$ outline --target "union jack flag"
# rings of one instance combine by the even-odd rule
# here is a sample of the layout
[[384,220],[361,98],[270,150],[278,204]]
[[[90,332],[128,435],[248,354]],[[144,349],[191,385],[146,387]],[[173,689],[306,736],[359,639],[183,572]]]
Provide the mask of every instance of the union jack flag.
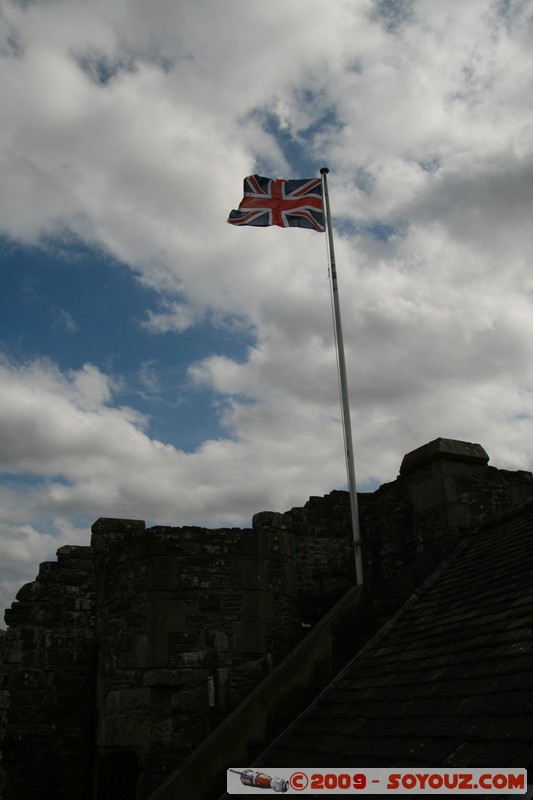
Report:
[[232,210],[227,221],[234,225],[295,227],[308,228],[321,232],[325,231],[321,179],[308,179],[294,180],[272,179],[255,175],[244,178],[244,196],[237,210]]

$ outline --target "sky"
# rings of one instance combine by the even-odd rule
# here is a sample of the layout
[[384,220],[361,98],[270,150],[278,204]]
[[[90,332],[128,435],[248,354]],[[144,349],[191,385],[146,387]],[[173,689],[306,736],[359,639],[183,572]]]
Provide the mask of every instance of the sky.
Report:
[[396,477],[403,454],[439,436],[481,443],[499,468],[531,470],[533,430],[533,2],[529,0],[268,0],[0,0],[0,608],[6,607],[61,545],[90,543],[90,525],[101,516],[143,519],[150,525],[248,526],[258,510],[284,511],[346,484],[346,478],[325,235],[311,230],[233,227],[225,219],[241,200],[243,177],[252,174],[288,179],[317,177],[327,165],[347,364],[358,489],[367,492]]

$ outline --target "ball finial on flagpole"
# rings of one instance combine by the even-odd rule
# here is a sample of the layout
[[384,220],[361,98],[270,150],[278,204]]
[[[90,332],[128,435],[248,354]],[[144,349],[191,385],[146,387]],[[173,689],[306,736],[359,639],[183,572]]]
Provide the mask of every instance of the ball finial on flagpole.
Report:
[[320,173],[325,175],[329,173],[329,168],[327,167],[323,167],[320,169]]

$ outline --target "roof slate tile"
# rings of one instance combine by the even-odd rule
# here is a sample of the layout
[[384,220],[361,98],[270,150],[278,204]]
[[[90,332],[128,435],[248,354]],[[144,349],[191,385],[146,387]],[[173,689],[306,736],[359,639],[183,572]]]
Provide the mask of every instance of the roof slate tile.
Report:
[[472,533],[466,548],[463,543],[455,558],[429,589],[415,597],[396,618],[389,630],[369,645],[319,698],[265,755],[266,763],[277,766],[301,764],[319,766],[349,765],[372,766],[519,766],[533,769],[533,509],[532,505],[523,507],[514,514]]

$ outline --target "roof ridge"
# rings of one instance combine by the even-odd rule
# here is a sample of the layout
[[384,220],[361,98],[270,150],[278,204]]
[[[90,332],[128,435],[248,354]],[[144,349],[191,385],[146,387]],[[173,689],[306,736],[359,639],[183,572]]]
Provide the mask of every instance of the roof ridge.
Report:
[[320,702],[322,698],[338,685],[354,666],[382,641],[408,611],[434,584],[448,568],[469,546],[471,542],[471,535],[464,536],[451,553],[443,560],[429,577],[420,585],[397,611],[356,654],[313,700],[268,746],[258,757],[251,766],[262,766],[270,754],[287,735],[294,729],[301,719],[305,718]]
[[[480,549],[486,561],[488,547],[495,543],[497,536],[508,537],[514,542],[531,544],[533,497],[512,508],[485,516],[466,531],[451,551],[384,625],[374,635],[314,699],[302,713],[296,717],[274,741],[270,742],[252,766],[261,768],[267,766],[269,759],[275,761],[277,752],[320,752],[319,745],[307,746],[306,734],[312,739],[321,731],[327,735],[329,730],[319,724],[306,733],[309,720],[319,720],[323,705],[327,718],[342,719],[330,709],[336,710],[340,701],[352,703],[351,694],[358,689],[371,705],[389,687],[412,686],[414,675],[424,682],[438,682],[441,672],[447,687],[454,686],[453,696],[460,698],[464,695],[455,691],[455,685],[467,667],[466,679],[474,681],[470,685],[475,688],[493,680],[492,671],[512,677],[525,676],[511,684],[519,691],[530,690],[531,639],[523,640],[521,636],[504,641],[482,640],[495,627],[477,626],[477,645],[478,654],[490,654],[490,674],[471,665],[477,663],[463,648],[454,646],[448,650],[440,648],[435,659],[431,657],[422,658],[418,672],[411,667],[418,659],[405,658],[406,651],[395,652],[393,660],[396,683],[390,680],[390,654],[385,653],[385,662],[375,661],[374,655],[378,656],[381,649],[394,651],[398,638],[413,617],[414,622],[423,620],[426,602],[431,602],[433,592],[441,593],[440,582],[448,583],[447,575],[461,576],[464,571],[467,576]],[[431,727],[426,725],[424,737],[430,742],[415,742],[409,756],[411,760],[423,757],[425,764],[431,764],[431,752],[432,736],[445,742],[435,750],[439,759],[445,751],[452,760],[441,763],[471,763],[476,753],[487,753],[492,763],[496,757],[482,736],[477,742],[482,715],[474,711],[475,722],[470,732],[456,734],[449,740],[451,725]],[[517,718],[513,727],[506,713],[493,728],[497,734],[498,746],[506,745],[506,737],[511,735],[525,741],[523,734],[533,712],[529,709],[523,719],[518,713],[520,704],[515,696],[511,711]],[[372,747],[361,744],[367,734],[372,737],[375,731],[383,737],[388,735],[382,723],[376,727],[370,714],[362,714],[352,750],[342,750],[362,755],[374,753]],[[529,588],[525,600],[520,593],[507,607],[515,610],[509,620],[516,624],[517,603],[526,603],[524,608],[528,609],[533,601],[533,594]],[[465,709],[479,708],[478,700],[470,687],[464,696]],[[424,716],[416,705],[419,701],[416,694],[399,692],[398,698],[413,703],[420,719]],[[354,730],[352,715],[347,714],[343,735],[349,740]],[[442,708],[449,702],[450,692],[442,690],[441,695],[436,695],[436,707]],[[398,735],[412,737],[413,732],[408,719],[406,724],[398,726]],[[504,698],[501,689],[494,697],[500,711],[509,700]],[[507,631],[507,610],[505,609],[497,628],[498,632]],[[455,703],[453,716],[463,718],[463,699]],[[521,565],[522,549],[512,546],[516,563]],[[374,685],[369,677],[377,668],[380,680]],[[329,747],[336,747],[336,736],[331,736],[329,742]],[[466,743],[472,750],[459,756]],[[391,752],[402,752],[401,747],[391,746]],[[509,752],[515,760],[517,756],[512,745]],[[452,633],[457,627],[446,620]],[[471,637],[473,632],[469,629],[465,632]],[[446,609],[445,595],[441,601]],[[406,639],[412,642],[412,632]],[[489,609],[494,619],[498,616]],[[479,532],[489,530],[486,536]],[[431,650],[421,649],[427,655]],[[493,570],[488,578],[494,578]],[[498,751],[498,762],[502,755]],[[446,638],[443,644],[450,644]]]

